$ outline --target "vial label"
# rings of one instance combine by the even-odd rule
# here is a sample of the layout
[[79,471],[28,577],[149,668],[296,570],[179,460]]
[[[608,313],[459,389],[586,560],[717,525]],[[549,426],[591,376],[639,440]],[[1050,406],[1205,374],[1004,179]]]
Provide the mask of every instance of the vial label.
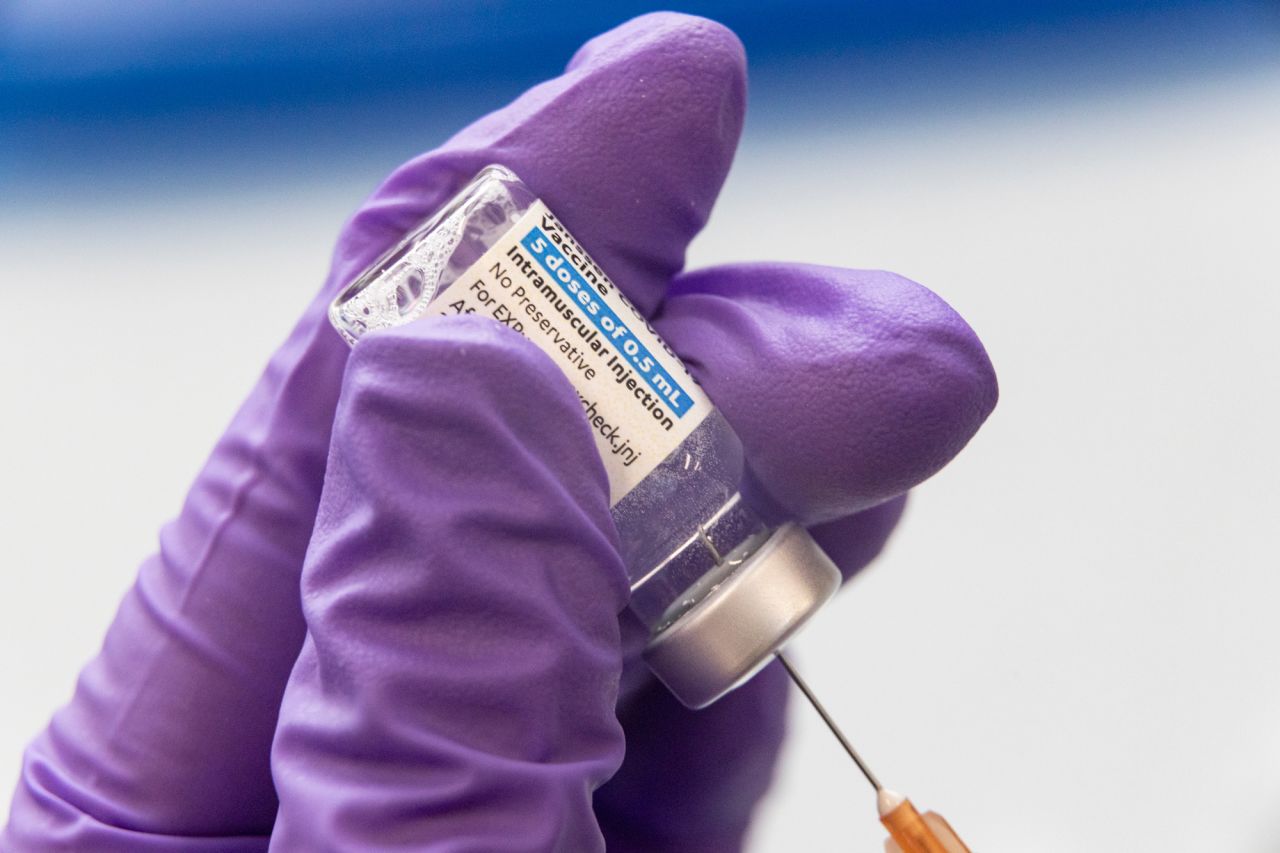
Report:
[[609,479],[611,506],[616,504],[678,446],[712,410],[710,402],[679,359],[542,202],[537,200],[515,225],[431,303],[427,315],[485,315],[528,338],[550,356],[572,383],[584,408]]

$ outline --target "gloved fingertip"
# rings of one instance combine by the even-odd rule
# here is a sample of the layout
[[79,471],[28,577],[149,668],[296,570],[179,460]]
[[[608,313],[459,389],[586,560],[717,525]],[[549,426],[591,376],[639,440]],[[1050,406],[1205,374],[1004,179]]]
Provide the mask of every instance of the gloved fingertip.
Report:
[[363,337],[352,350],[347,369],[348,376],[397,374],[405,380],[422,382],[432,376],[459,370],[467,370],[498,362],[504,367],[522,373],[561,375],[554,366],[528,338],[504,328],[493,320],[473,315],[426,317],[398,326],[378,330]]
[[587,43],[574,55],[565,74],[529,89],[509,105],[477,120],[438,148],[404,164],[391,175],[345,227],[326,292],[332,294],[415,225],[425,219],[483,167],[497,162],[514,171],[560,218],[637,307],[648,314],[656,310],[669,281],[683,265],[686,244],[702,227],[727,174],[742,128],[746,102],[746,61],[741,42],[724,26],[697,16],[656,12],[628,21]]
[[[409,468],[443,464],[463,466],[479,464],[459,448],[481,455],[489,444],[520,445],[533,450],[547,477],[575,483],[582,500],[590,503],[607,518],[608,481],[579,399],[563,374],[533,342],[485,317],[431,317],[369,334],[352,349],[334,422],[331,456],[362,477],[364,489],[381,491],[378,475],[389,479]],[[452,448],[457,459],[435,459]]]
[[[905,492],[937,472],[967,444],[995,406],[999,391],[994,370],[981,341],[961,316],[936,294],[900,275],[876,270],[852,270],[804,264],[761,263],[729,265],[680,276],[656,325],[686,361],[743,439],[754,477],[789,516],[816,525],[868,509]],[[762,400],[762,376],[768,379]]]
[[631,60],[639,54],[652,53],[678,60],[674,66],[692,74],[731,74],[746,83],[746,54],[742,42],[729,28],[711,19],[679,12],[660,11],[640,15],[584,43],[573,56],[566,67],[567,72],[588,68],[601,61]]
[[527,338],[505,328],[489,318],[474,316],[432,317],[368,334],[353,348],[343,381],[343,398],[386,395],[409,401],[438,404],[453,390],[469,398],[484,394],[504,411],[546,406],[577,412],[578,405],[571,386],[549,357]]

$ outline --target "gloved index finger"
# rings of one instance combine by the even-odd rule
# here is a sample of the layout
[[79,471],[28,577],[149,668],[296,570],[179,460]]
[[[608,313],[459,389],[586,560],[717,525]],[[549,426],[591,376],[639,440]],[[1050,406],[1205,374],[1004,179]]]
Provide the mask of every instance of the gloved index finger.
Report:
[[588,42],[577,52],[563,75],[529,90],[507,107],[482,118],[449,139],[441,148],[409,162],[393,173],[349,226],[335,262],[335,277],[347,282],[376,257],[367,250],[373,245],[383,251],[445,202],[449,196],[485,166],[496,163],[511,169],[550,207],[636,306],[652,316],[672,276],[682,268],[687,245],[705,223],[728,171],[742,127],[746,84],[745,56],[740,42],[729,30],[709,20],[672,13],[656,13],[637,18]]

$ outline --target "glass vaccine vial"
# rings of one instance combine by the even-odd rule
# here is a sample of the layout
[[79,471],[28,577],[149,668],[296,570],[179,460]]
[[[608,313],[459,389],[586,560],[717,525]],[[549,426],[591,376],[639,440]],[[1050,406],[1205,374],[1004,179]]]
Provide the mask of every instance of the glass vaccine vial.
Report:
[[771,530],[739,497],[744,462],[741,442],[676,356],[555,216],[512,171],[497,165],[485,168],[448,203],[348,285],[329,309],[332,324],[351,345],[369,332],[432,315],[477,314],[487,316],[532,340],[561,368],[577,392],[608,475],[611,507],[631,585],[630,607],[652,633],[644,654],[647,664],[685,705],[702,708],[751,677],[837,589],[841,575],[804,529],[791,523]]

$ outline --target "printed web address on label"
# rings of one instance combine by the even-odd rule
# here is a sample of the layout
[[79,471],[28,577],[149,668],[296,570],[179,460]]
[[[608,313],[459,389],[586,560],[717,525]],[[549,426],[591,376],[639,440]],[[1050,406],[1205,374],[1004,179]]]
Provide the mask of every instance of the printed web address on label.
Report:
[[692,400],[678,382],[666,371],[643,343],[577,272],[538,226],[534,226],[521,241],[521,245],[535,257],[543,268],[565,293],[582,307],[594,326],[616,346],[629,359],[639,375],[678,417],[682,417],[692,405]]

